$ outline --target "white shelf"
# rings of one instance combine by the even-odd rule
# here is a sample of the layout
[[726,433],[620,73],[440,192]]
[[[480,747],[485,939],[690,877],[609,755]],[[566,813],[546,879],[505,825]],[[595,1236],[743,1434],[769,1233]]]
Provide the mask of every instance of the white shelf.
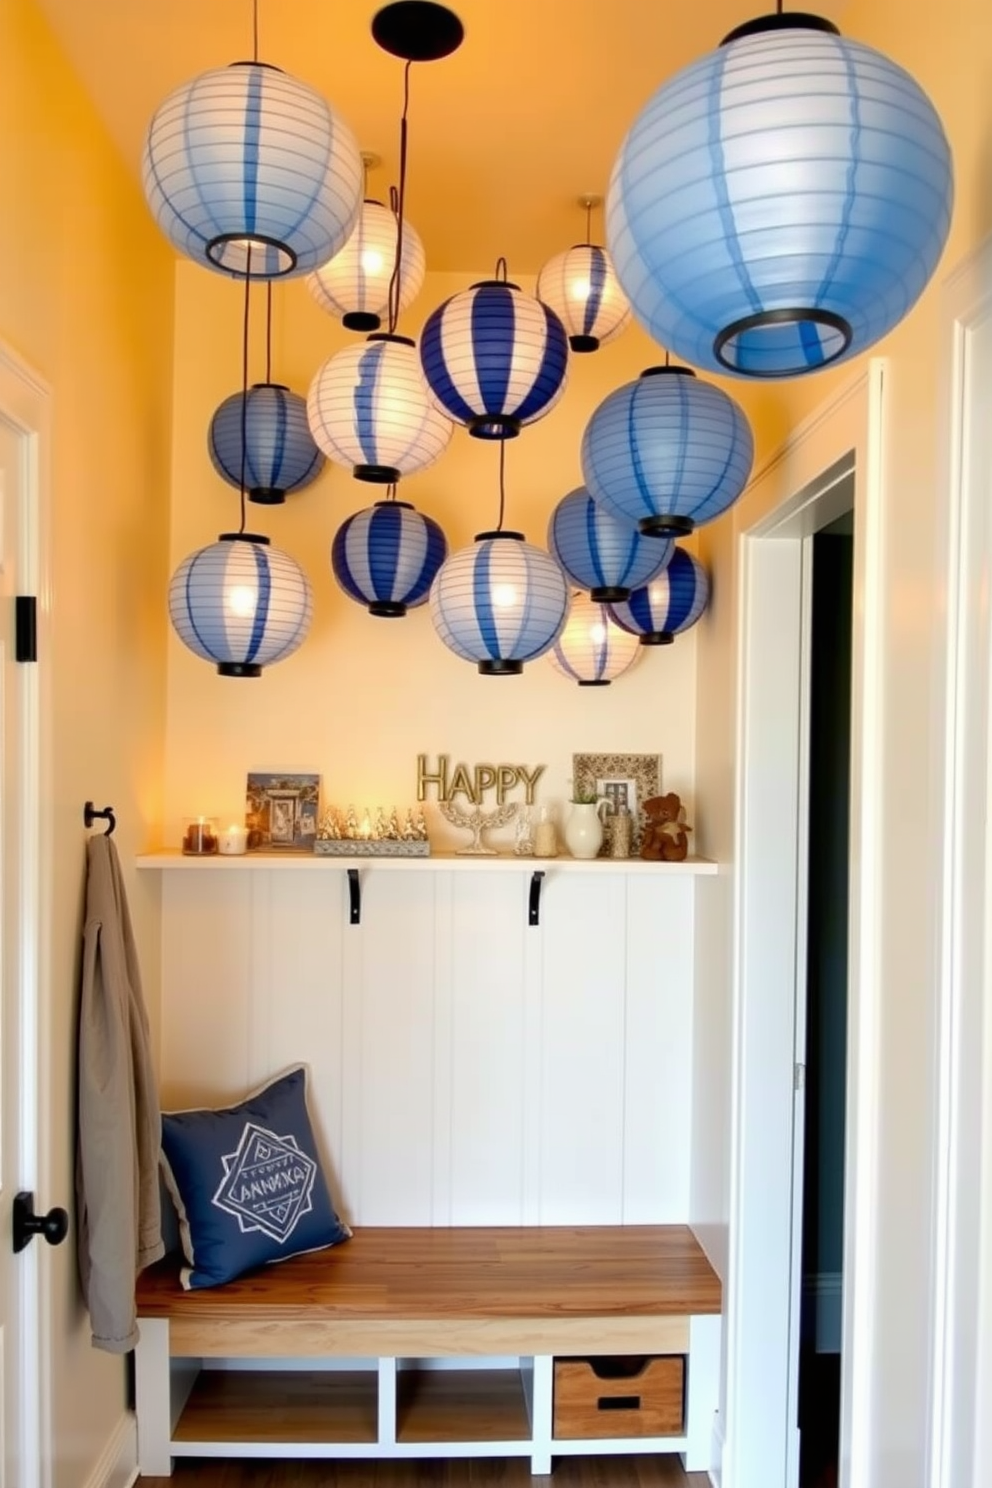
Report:
[[520,857],[505,853],[490,857],[462,856],[456,853],[434,853],[427,857],[394,858],[371,856],[324,856],[286,851],[256,851],[239,856],[210,855],[204,856],[186,855],[175,849],[155,851],[139,855],[136,860],[138,869],[187,870],[196,872],[245,871],[322,871],[355,868],[379,871],[451,872],[456,871],[533,873],[541,870],[549,875],[562,871],[570,873],[607,873],[626,872],[640,876],[663,876],[710,875],[718,873],[719,865],[712,860],[690,857],[680,863],[650,862],[635,858],[619,860],[605,858],[578,860],[566,855],[554,858]]

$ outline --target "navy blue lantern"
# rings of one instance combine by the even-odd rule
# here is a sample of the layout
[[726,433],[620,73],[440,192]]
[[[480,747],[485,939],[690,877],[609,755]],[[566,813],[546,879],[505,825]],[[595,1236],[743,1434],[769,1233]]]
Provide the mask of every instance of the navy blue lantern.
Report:
[[583,486],[561,499],[552,513],[548,531],[548,547],[573,581],[588,592],[592,601],[607,602],[627,599],[632,590],[646,584],[664,569],[674,549],[673,540],[640,536],[636,528],[618,520],[592,498]]
[[305,400],[284,385],[266,382],[250,386],[246,397],[241,391],[228,397],[215,411],[208,432],[208,449],[215,468],[221,477],[240,490],[242,475],[242,408],[244,412],[245,455],[244,481],[249,501],[267,505],[282,504],[286,494],[303,489],[319,475],[326,462],[310,434]]
[[648,369],[638,379],[610,393],[594,412],[584,432],[581,453],[583,475],[591,496],[618,520],[652,536],[679,536],[719,516],[737,500],[746,486],[753,460],[753,439],[747,419],[737,403],[716,386],[697,380],[690,368],[661,366]]
[[948,235],[953,195],[951,152],[942,125],[928,97],[905,71],[870,47],[842,38],[830,22],[804,13],[787,13],[761,17],[735,29],[718,50],[682,69],[661,86],[635,120],[615,160],[606,202],[607,239],[618,278],[639,321],[653,338],[699,368],[751,377],[793,377],[854,356],[873,344],[907,315],[934,271]]
[[635,591],[627,601],[607,606],[608,612],[618,625],[639,637],[641,645],[659,645],[672,643],[675,636],[695,624],[706,608],[710,592],[709,579],[703,566],[691,555],[677,546],[665,570],[647,586]]
[[220,675],[236,677],[259,677],[262,667],[290,656],[305,640],[312,617],[312,593],[305,573],[290,555],[271,547],[267,537],[249,533],[229,533],[185,558],[171,579],[169,598],[170,619],[179,638],[197,657],[214,662]]
[[425,603],[436,573],[447,556],[447,541],[438,523],[420,513],[409,503],[392,500],[378,503],[349,517],[339,528],[332,543],[331,564],[340,587],[353,599],[367,607],[371,615],[390,618],[401,617],[410,609]]
[[502,279],[481,282],[447,300],[432,313],[423,330],[420,349],[423,371],[431,391],[452,420],[466,425],[471,435],[485,439],[504,439],[517,435],[521,427],[542,417],[552,408],[564,389],[568,358],[568,339],[560,319],[549,307]]

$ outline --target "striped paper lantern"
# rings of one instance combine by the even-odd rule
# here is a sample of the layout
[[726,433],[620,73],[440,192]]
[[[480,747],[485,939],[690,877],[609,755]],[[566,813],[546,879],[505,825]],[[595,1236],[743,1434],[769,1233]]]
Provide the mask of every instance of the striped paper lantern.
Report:
[[263,667],[288,657],[304,642],[312,617],[312,593],[305,573],[290,555],[271,547],[267,537],[246,533],[221,535],[218,541],[186,557],[172,577],[169,594],[170,619],[180,640],[199,657],[215,663],[220,676],[258,677]]
[[590,593],[591,600],[601,602],[625,600],[633,589],[643,586],[664,569],[674,549],[674,541],[653,537],[642,537],[634,527],[615,518],[590,496],[583,486],[564,496],[552,512],[548,532],[548,548],[574,582]]
[[447,554],[447,542],[440,526],[406,502],[383,501],[346,519],[333,539],[331,561],[336,580],[348,596],[367,607],[372,615],[390,618],[404,616],[408,610],[426,602],[434,578]]
[[541,656],[555,643],[568,613],[568,589],[560,566],[546,551],[527,543],[521,533],[504,531],[478,534],[472,547],[453,553],[441,567],[430,590],[430,617],[441,640],[462,659],[475,662],[483,675],[520,674],[524,663]]
[[424,381],[414,342],[410,338],[377,332],[360,346],[349,346],[329,359],[313,378],[307,400],[308,420],[315,441],[333,462],[352,468],[355,478],[387,485],[434,463],[445,450],[453,434],[453,426],[435,404]]
[[753,377],[795,376],[852,357],[876,342],[908,313],[934,271],[948,234],[953,200],[951,154],[941,123],[929,99],[907,73],[872,48],[841,38],[832,24],[812,15],[788,14],[766,16],[737,28],[717,51],[680,70],[657,91],[634,122],[614,163],[606,205],[607,238],[617,273],[637,318],[653,338],[699,368]]
[[694,557],[677,546],[665,571],[647,586],[635,591],[628,600],[608,606],[611,617],[620,627],[639,637],[640,645],[658,645],[671,643],[675,636],[695,624],[705,609],[709,599],[710,585],[705,569]]
[[615,623],[606,605],[595,602],[583,593],[572,596],[569,615],[565,626],[549,654],[551,664],[560,674],[582,686],[607,686],[632,666],[640,656],[638,638]]
[[537,297],[557,314],[565,327],[571,349],[579,353],[588,353],[613,340],[625,330],[631,318],[630,305],[619,283],[609,254],[602,246],[581,243],[550,259],[540,270],[536,287]]
[[208,449],[213,465],[222,478],[240,490],[242,471],[242,412],[244,407],[244,480],[250,501],[268,505],[283,504],[286,494],[305,488],[319,475],[325,462],[310,433],[304,399],[282,384],[263,383],[250,387],[246,399],[241,391],[228,397],[215,411],[208,432]]
[[554,405],[564,389],[568,357],[567,335],[557,315],[540,301],[522,292],[515,284],[494,280],[481,282],[443,302],[429,317],[421,338],[421,359],[425,376],[434,396],[452,419],[467,426],[471,435],[488,440],[514,437],[522,427],[544,416]]
[[364,170],[352,131],[314,89],[273,67],[258,62],[240,62],[202,74],[174,91],[154,113],[145,140],[142,167],[143,189],[157,223],[176,248],[206,267],[235,276],[262,279],[303,275],[323,264],[343,247],[354,229],[361,203]]
[[647,369],[637,380],[614,391],[597,407],[585,429],[580,453],[584,480],[592,497],[619,521],[635,526],[645,535],[677,536],[719,516],[743,493],[753,463],[753,439],[747,419],[737,403],[715,385],[699,381],[690,369],[672,366]]
[[[308,275],[306,283],[316,303],[351,330],[368,332],[378,330],[389,305],[389,291],[395,263],[398,225],[396,215],[384,203],[367,199],[363,203],[356,227],[346,244],[331,260]],[[422,241],[409,221],[404,221],[397,315],[403,312],[417,296],[424,282],[426,262]]]

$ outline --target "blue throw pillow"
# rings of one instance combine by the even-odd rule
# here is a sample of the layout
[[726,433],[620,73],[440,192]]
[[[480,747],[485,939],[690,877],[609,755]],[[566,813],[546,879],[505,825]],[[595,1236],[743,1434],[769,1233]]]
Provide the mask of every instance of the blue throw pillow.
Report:
[[279,1076],[235,1106],[217,1110],[202,1109],[162,1114],[162,1164],[166,1182],[178,1212],[183,1249],[187,1263],[180,1276],[185,1288],[203,1288],[229,1281],[254,1267],[306,1251],[333,1246],[352,1234],[335,1212],[319,1160],[306,1103],[306,1068],[301,1066]]

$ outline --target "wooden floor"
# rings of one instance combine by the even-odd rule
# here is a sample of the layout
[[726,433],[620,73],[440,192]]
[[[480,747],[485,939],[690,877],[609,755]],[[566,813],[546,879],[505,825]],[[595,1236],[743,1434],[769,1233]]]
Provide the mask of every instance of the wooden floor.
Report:
[[137,1488],[436,1488],[525,1488],[535,1482],[554,1488],[711,1488],[706,1474],[684,1472],[677,1456],[646,1455],[638,1457],[565,1458],[559,1461],[551,1478],[532,1478],[527,1460],[513,1459],[428,1460],[416,1462],[261,1462],[179,1461],[171,1478],[139,1478]]

